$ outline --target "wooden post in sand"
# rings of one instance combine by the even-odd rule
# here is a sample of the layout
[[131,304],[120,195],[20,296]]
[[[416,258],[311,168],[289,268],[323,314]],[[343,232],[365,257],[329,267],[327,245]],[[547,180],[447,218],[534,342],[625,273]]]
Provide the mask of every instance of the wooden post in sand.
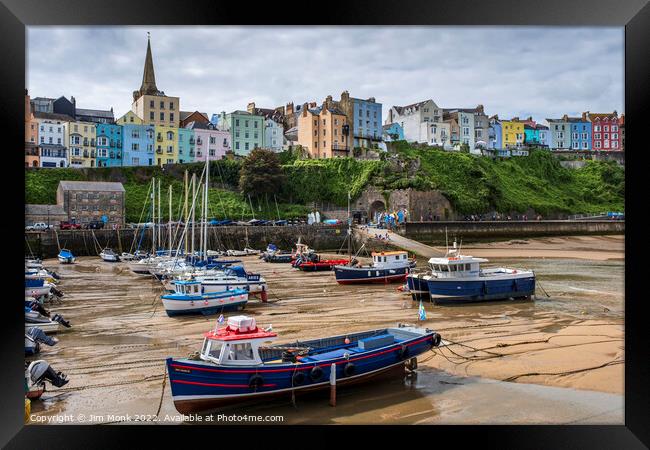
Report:
[[331,366],[330,379],[330,406],[335,407],[336,405],[336,364],[332,362]]

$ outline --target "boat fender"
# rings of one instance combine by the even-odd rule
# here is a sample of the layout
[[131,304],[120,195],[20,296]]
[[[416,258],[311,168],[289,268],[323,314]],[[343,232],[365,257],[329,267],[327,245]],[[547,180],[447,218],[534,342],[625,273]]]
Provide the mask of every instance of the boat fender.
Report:
[[249,387],[253,389],[257,389],[263,386],[264,384],[264,380],[262,376],[258,374],[253,374],[255,375],[252,375],[249,381]]
[[434,333],[433,337],[432,338],[432,343],[434,347],[438,347],[440,345],[441,341],[441,335],[437,334],[439,333]]
[[417,360],[417,358],[413,357],[415,358],[410,358],[406,363],[406,368],[410,371],[414,371],[416,370],[418,365]]
[[298,386],[303,384],[305,380],[305,374],[301,371],[297,371],[292,377],[292,385],[294,386]]
[[346,377],[348,377],[354,374],[355,372],[355,365],[352,363],[347,363],[344,367],[343,372]]
[[402,345],[398,351],[398,356],[403,359],[407,357],[409,352],[409,350],[407,346],[406,345]]
[[310,372],[310,378],[315,382],[319,381],[323,376],[323,371],[321,367],[319,366],[314,366]]

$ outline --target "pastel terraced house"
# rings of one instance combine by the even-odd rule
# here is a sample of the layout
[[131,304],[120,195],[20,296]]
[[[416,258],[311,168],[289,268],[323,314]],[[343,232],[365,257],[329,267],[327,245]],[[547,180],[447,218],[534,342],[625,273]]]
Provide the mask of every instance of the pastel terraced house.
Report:
[[550,139],[549,144],[549,148],[554,151],[565,151],[571,149],[571,124],[568,120],[568,115],[558,119],[546,118],[549,128],[549,135]]
[[501,121],[502,135],[502,142],[503,148],[510,149],[516,148],[517,149],[522,148],[524,144],[524,124],[517,118],[512,118],[514,119]]
[[123,131],[121,125],[106,123],[100,123],[96,125],[96,153],[97,159],[96,163],[97,167],[118,167],[123,165],[122,150],[123,139],[122,136]]
[[[443,111],[433,100],[429,99],[420,102],[404,106],[392,106],[388,113],[388,117],[384,124],[389,125],[393,123],[397,123],[402,127],[404,134],[404,139],[409,142],[414,142],[450,147],[450,136],[446,135],[446,141],[443,143],[442,139],[443,135],[438,131],[443,121]],[[439,126],[433,127],[429,126],[436,123]],[[436,133],[432,133],[435,129]]]
[[25,126],[25,167],[40,167],[40,162],[38,144],[38,123],[35,118],[32,109],[30,98],[26,89],[25,92],[25,114],[24,118]]
[[205,161],[207,157],[210,160],[217,160],[225,158],[226,152],[231,151],[231,135],[228,131],[219,129],[211,123],[197,122],[192,122],[186,126],[189,131],[193,133],[194,149],[194,161]]
[[123,156],[122,160],[124,166],[149,166],[154,165],[154,150],[155,126],[146,124],[134,112],[130,111],[116,121],[122,127],[123,145]]
[[228,114],[224,112],[221,113],[220,123],[222,124],[223,128],[229,130],[231,137],[232,149],[236,155],[247,156],[254,148],[264,148],[264,117],[259,115],[254,115],[246,111],[238,110]]
[[585,113],[580,117],[567,117],[570,124],[571,140],[571,148],[574,150],[581,150],[586,151],[592,149],[592,123],[588,121]]
[[78,168],[83,167],[96,167],[96,130],[95,123],[78,121],[69,121],[65,127],[66,137],[65,141],[68,145],[69,151],[69,163],[70,167]]
[[155,141],[156,165],[161,166],[164,164],[172,164],[178,161],[178,128],[171,126],[165,126],[155,125]]
[[622,142],[622,134],[620,130],[620,121],[617,112],[613,111],[612,113],[594,113],[586,112],[582,114],[592,123],[592,146],[593,150],[602,151],[621,151],[623,147]]
[[298,144],[307,150],[311,158],[329,158],[349,156],[350,150],[349,144],[350,136],[350,128],[347,117],[343,111],[333,106],[331,102],[327,100],[318,108],[315,103],[303,105],[298,122]]

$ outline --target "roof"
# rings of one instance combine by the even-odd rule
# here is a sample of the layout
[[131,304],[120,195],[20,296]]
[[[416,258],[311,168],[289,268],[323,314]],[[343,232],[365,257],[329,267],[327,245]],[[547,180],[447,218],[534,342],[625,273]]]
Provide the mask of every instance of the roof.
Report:
[[408,105],[404,106],[393,106],[397,111],[401,116],[403,114],[402,113],[405,109],[409,109],[414,108],[416,111],[427,102],[431,101],[433,100],[429,99],[427,100]]
[[126,192],[121,182],[97,182],[75,181],[59,181],[59,187],[64,190],[96,191],[107,191]]
[[374,256],[385,256],[398,255],[407,254],[407,252],[405,251],[386,251],[384,252],[372,252],[371,255]]
[[47,215],[49,210],[50,215],[67,215],[62,205],[33,204],[25,204],[25,215]]
[[207,115],[207,113],[196,111],[180,111],[180,120],[184,120],[190,116],[195,113],[198,113],[203,116],[209,121],[209,119]]
[[202,122],[193,121],[186,124],[185,128],[188,129],[196,129],[213,130],[217,130],[217,128],[210,122],[206,123]]
[[599,120],[606,119],[617,119],[614,115],[613,113],[588,113],[587,116],[588,116],[590,120],[599,119]]
[[34,112],[34,115],[35,119],[45,119],[63,121],[74,121],[76,120],[72,117],[66,114],[51,113],[41,112]]
[[79,116],[91,116],[108,118],[113,119],[114,115],[112,110],[106,110],[86,109],[76,108],[76,114]]
[[263,331],[256,327],[253,331],[247,332],[240,332],[231,330],[229,327],[222,328],[215,331],[211,331],[204,333],[204,337],[209,339],[226,341],[239,340],[259,339],[276,337],[277,333]]

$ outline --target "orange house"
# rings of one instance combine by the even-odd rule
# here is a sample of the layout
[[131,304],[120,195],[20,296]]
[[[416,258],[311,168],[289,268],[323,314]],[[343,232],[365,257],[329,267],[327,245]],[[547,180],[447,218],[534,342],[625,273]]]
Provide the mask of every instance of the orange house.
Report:
[[25,89],[25,167],[40,167],[40,159],[38,145],[38,124],[34,117],[31,107],[30,97]]
[[311,158],[328,158],[349,156],[350,149],[349,142],[349,126],[346,115],[327,100],[320,108],[313,105],[304,104],[298,119],[298,144],[307,150]]

